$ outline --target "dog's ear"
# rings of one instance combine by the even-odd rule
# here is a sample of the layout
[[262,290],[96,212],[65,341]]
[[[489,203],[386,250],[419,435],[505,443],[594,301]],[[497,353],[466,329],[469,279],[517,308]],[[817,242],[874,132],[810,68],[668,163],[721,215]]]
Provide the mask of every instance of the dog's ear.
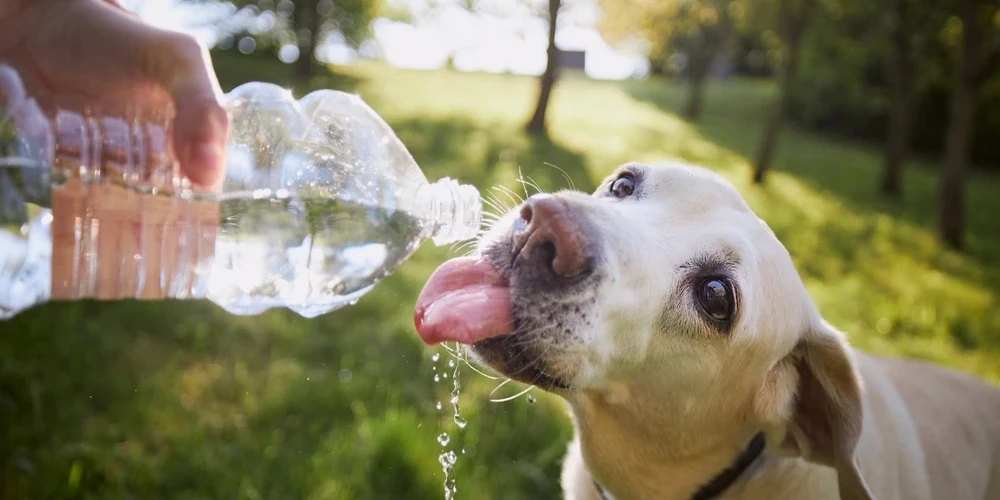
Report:
[[837,470],[840,495],[842,500],[875,500],[861,474],[855,456],[855,449],[861,434],[863,417],[861,380],[857,373],[849,350],[842,334],[825,323],[821,323],[805,334],[791,354],[776,366],[755,405],[759,416],[763,417],[769,434],[769,445],[781,455],[800,456],[808,461],[833,467]]

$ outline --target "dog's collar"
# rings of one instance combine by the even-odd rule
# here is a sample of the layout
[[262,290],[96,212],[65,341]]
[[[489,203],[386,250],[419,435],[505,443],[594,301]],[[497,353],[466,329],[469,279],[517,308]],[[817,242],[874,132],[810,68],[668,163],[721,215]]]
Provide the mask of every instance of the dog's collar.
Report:
[[[750,466],[762,453],[765,447],[765,435],[761,432],[754,436],[747,446],[731,466],[716,476],[693,494],[690,500],[711,500],[729,488]],[[594,479],[594,485],[602,500],[610,500],[606,490]]]

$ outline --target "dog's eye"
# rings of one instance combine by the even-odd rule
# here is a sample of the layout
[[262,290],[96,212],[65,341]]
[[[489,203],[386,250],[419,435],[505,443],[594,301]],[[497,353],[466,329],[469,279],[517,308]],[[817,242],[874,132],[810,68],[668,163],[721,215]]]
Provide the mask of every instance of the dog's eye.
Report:
[[625,198],[633,194],[635,187],[635,179],[631,174],[625,173],[616,179],[612,184],[610,188],[610,193],[614,196],[620,198]]
[[728,321],[732,317],[734,303],[732,290],[730,285],[726,280],[715,278],[712,278],[702,281],[697,290],[697,297],[700,305],[703,310],[708,316],[717,321]]

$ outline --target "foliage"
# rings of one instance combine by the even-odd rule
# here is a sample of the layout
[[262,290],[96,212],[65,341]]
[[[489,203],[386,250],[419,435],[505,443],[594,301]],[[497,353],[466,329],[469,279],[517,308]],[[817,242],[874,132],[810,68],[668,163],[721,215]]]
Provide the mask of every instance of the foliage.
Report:
[[[364,41],[371,38],[370,23],[384,11],[383,0],[237,0],[232,2],[255,19],[249,25],[241,30],[243,34],[254,37],[259,48],[275,52],[284,45],[298,45],[302,20],[313,11],[320,16],[318,39],[321,45],[324,40],[334,37],[353,47],[357,47]],[[395,17],[405,18],[406,13],[397,8],[387,11]],[[197,2],[212,1],[216,0],[186,0]]]
[[728,36],[746,28],[750,16],[749,11],[751,6],[749,0],[639,0],[598,0],[602,15],[598,26],[601,33],[610,42],[618,45],[631,42],[637,37],[648,46],[650,60],[664,67],[666,74],[677,70],[670,61],[670,57],[677,52],[688,53],[697,50],[710,39]]
[[[459,456],[456,473],[459,498],[472,500],[558,498],[558,466],[571,430],[560,401],[537,392],[538,401],[488,402],[496,382],[462,368],[461,412],[470,424],[459,433],[448,409],[450,382],[433,383],[450,357],[440,348],[424,348],[412,330],[412,305],[420,288],[436,265],[458,252],[425,244],[412,259],[354,306],[308,321],[281,310],[254,317],[233,317],[203,302],[49,304],[0,324],[0,498],[369,499],[443,497],[436,435],[447,431]],[[872,200],[881,156],[876,150],[789,129],[766,187],[750,187],[746,173],[758,130],[775,91],[770,83],[739,81],[712,87],[712,100],[697,128],[677,117],[683,93],[659,79],[621,83],[594,82],[567,75],[552,100],[550,138],[526,137],[520,127],[535,101],[536,78],[448,72],[416,72],[365,65],[313,83],[317,86],[355,90],[387,119],[431,180],[447,175],[477,185],[484,194],[503,195],[489,187],[500,184],[523,193],[519,171],[548,190],[568,187],[557,165],[584,191],[625,160],[654,161],[675,157],[706,165],[729,178],[788,248],[822,314],[870,353],[917,356],[1000,381],[1000,239],[994,215],[1000,211],[1000,176],[978,172],[969,186],[968,252],[960,255],[942,248],[933,236],[934,172],[919,168],[905,178],[907,197],[897,206]],[[225,89],[247,80],[287,81],[285,66],[272,59],[215,54],[216,68]],[[524,387],[511,382],[492,397],[514,395]],[[434,371],[431,353],[444,355]]]
[[[792,118],[803,125],[819,130],[881,143],[885,140],[888,105],[887,65],[891,63],[888,30],[894,19],[886,3],[855,0],[840,0],[838,13],[819,20],[805,42],[800,83],[792,110]],[[938,155],[942,152],[947,129],[949,96],[953,87],[958,45],[962,30],[961,24],[949,9],[948,3],[912,1],[909,7],[913,31],[911,43],[914,61],[914,102],[912,146],[917,153]],[[981,91],[971,154],[973,161],[1000,169],[1000,150],[995,144],[1000,131],[1000,71],[993,71]],[[986,47],[1000,47],[1000,11],[994,9],[992,14],[986,11],[981,18],[992,22]]]

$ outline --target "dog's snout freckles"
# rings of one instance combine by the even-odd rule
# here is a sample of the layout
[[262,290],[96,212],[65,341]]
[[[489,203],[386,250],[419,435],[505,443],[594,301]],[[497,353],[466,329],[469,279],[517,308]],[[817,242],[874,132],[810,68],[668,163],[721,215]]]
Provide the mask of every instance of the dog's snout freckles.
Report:
[[565,201],[551,195],[536,195],[528,199],[520,209],[519,218],[515,223],[513,258],[516,264],[527,264],[541,271],[547,272],[557,279],[570,279],[579,277],[589,271],[592,258],[591,252],[592,242],[584,224]]

